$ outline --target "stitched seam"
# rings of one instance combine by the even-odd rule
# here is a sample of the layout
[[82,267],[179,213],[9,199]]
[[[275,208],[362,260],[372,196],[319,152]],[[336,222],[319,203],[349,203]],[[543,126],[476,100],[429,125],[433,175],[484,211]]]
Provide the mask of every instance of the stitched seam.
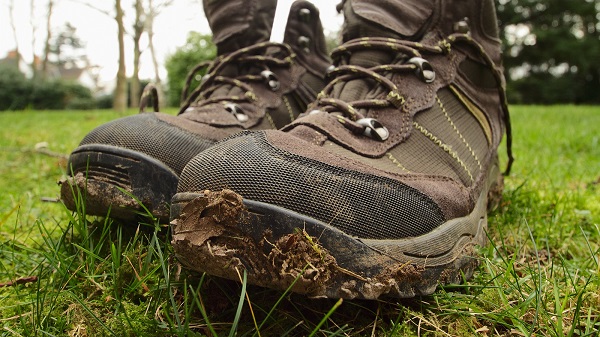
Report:
[[447,112],[444,105],[440,99],[439,96],[436,96],[436,99],[440,107],[448,121],[453,128],[456,132],[459,137],[465,145],[470,152],[472,156],[475,160],[480,170],[483,170],[481,162],[476,154],[468,142],[464,137],[452,120],[448,113]]
[[289,101],[285,95],[283,95],[282,98],[289,114],[290,120],[290,122],[292,122],[294,121],[294,117],[292,109],[290,104]]
[[459,163],[459,164],[467,173],[472,183],[474,182],[474,178],[473,178],[472,174],[466,165],[460,158],[458,154],[454,151],[452,149],[449,145],[445,144],[438,138],[429,131],[423,127],[415,121],[413,121],[413,126],[417,129],[423,134],[447,153],[455,160]]
[[393,153],[388,152],[387,155],[390,160],[398,167],[404,171],[408,173],[411,173],[411,171],[410,171],[399,162],[392,154]]
[[484,113],[481,110],[481,109],[468,99],[456,86],[450,85],[449,87],[456,97],[478,121],[485,134],[488,144],[492,144],[492,130],[488,120]]
[[277,129],[277,128],[270,114],[268,113],[270,112],[266,112],[265,115],[265,116],[272,127],[273,129]]

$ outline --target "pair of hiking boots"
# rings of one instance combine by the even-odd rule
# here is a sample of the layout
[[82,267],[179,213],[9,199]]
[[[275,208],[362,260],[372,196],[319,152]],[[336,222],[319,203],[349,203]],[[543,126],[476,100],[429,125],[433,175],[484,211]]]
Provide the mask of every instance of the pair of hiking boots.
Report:
[[181,263],[192,269],[238,281],[241,270],[246,270],[249,283],[277,289],[288,289],[311,296],[376,299],[381,296],[408,297],[433,293],[438,284],[455,283],[471,276],[477,263],[475,246],[486,245],[487,203],[500,194],[503,186],[496,151],[505,132],[510,146],[510,125],[501,66],[500,42],[493,0],[412,0],[400,1],[344,0],[337,8],[344,13],[343,42],[328,59],[318,10],[308,1],[297,1],[292,5],[283,43],[268,42],[276,6],[276,0],[203,1],[219,54],[198,86],[183,103],[179,114],[144,113],[110,122],[90,132],[71,155],[69,177],[62,185],[61,196],[67,207],[75,210],[80,190],[88,213],[132,220],[145,209],[161,220],[171,219],[173,248]]

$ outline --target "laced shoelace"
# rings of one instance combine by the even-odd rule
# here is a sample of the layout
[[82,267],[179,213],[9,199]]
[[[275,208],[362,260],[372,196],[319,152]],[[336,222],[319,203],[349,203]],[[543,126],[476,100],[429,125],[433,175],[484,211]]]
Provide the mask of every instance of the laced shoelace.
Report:
[[[221,57],[212,62],[203,62],[196,66],[188,75],[182,93],[182,103],[179,114],[183,113],[191,107],[194,108],[217,103],[222,103],[227,111],[231,113],[241,122],[249,120],[238,103],[253,102],[258,99],[250,83],[255,82],[264,82],[272,91],[277,91],[280,86],[278,78],[270,69],[274,67],[289,67],[294,63],[295,54],[289,45],[270,42],[263,42],[239,50]],[[251,73],[241,74],[234,78],[218,75],[231,64],[242,68],[246,66],[250,69],[262,69],[259,74]],[[212,95],[223,86],[238,87],[244,95]],[[207,70],[197,88],[190,93],[190,84],[202,70]]]
[[[509,175],[514,160],[512,152],[512,132],[507,100],[501,71],[487,54],[482,46],[466,34],[457,34],[449,36],[434,46],[428,46],[417,42],[405,41],[388,38],[362,38],[349,41],[333,51],[332,58],[337,66],[329,70],[329,77],[333,78],[318,96],[311,113],[319,113],[323,111],[329,113],[335,113],[340,123],[354,133],[359,134],[381,141],[387,140],[390,133],[384,125],[375,119],[363,115],[360,110],[378,109],[394,107],[402,111],[405,118],[409,118],[404,108],[406,100],[401,94],[397,86],[386,75],[393,73],[405,73],[412,72],[426,83],[432,83],[435,79],[435,71],[422,54],[447,54],[451,52],[453,46],[460,43],[464,43],[474,47],[482,57],[487,66],[493,69],[493,74],[498,85],[506,130],[508,163],[504,174]],[[375,81],[389,91],[385,99],[367,99],[348,102],[332,96],[336,84],[364,78]],[[355,65],[346,65],[341,63],[353,52],[366,49],[375,49],[396,54],[400,53],[406,56],[406,61],[399,64],[388,64],[367,68]]]

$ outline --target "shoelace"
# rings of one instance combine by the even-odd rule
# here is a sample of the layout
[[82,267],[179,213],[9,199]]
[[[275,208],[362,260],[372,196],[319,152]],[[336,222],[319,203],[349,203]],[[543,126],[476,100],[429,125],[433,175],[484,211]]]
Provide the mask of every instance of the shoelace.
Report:
[[[486,63],[493,71],[499,90],[507,136],[506,142],[508,159],[507,167],[504,174],[509,175],[514,160],[512,152],[512,131],[510,123],[510,117],[501,70],[494,63],[482,47],[467,34],[452,34],[435,46],[428,46],[417,42],[405,41],[388,38],[362,38],[349,41],[333,51],[332,56],[335,64],[340,64],[343,59],[353,52],[368,49],[376,49],[393,53],[406,55],[406,62],[399,64],[388,64],[367,68],[355,65],[339,65],[329,70],[329,76],[333,78],[318,96],[311,113],[318,113],[322,111],[329,113],[336,113],[339,122],[355,134],[360,134],[381,141],[388,140],[389,132],[387,128],[374,118],[369,118],[360,113],[360,110],[367,109],[387,108],[393,106],[402,111],[407,118],[404,108],[405,99],[399,91],[397,85],[384,75],[392,73],[414,72],[419,78],[427,83],[432,83],[435,79],[435,71],[422,54],[449,54],[454,44],[465,43],[475,48]],[[336,83],[345,82],[362,78],[373,79],[389,91],[385,99],[369,99],[347,102],[331,96]]]
[[[264,42],[247,47],[219,58],[212,62],[204,62],[198,65],[188,74],[182,94],[182,103],[179,114],[183,113],[190,108],[194,108],[221,102],[227,111],[231,113],[241,122],[247,121],[248,118],[238,104],[244,102],[252,102],[258,99],[249,82],[264,82],[272,91],[278,91],[280,84],[278,78],[270,69],[274,67],[288,67],[292,65],[295,55],[289,45],[270,42]],[[253,69],[262,69],[259,74],[251,73],[240,75],[235,78],[219,75],[224,69],[231,65],[242,67],[247,66]],[[237,87],[245,94],[238,96],[234,95],[218,96],[213,96],[214,92],[223,86]],[[194,78],[205,68],[206,72],[197,88],[189,94],[190,86]]]

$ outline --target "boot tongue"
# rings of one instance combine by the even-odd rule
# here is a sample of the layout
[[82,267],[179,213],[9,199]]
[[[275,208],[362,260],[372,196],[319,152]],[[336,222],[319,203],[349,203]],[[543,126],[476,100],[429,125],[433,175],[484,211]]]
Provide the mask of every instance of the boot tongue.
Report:
[[[359,38],[370,37],[383,37],[399,39],[416,39],[433,11],[433,4],[429,5],[429,9],[421,2],[424,0],[412,0],[403,2],[397,1],[392,2],[359,0],[346,0],[337,8],[344,13],[345,23],[343,29],[343,40],[348,41]],[[373,81],[358,79],[335,85],[333,94],[343,100],[349,102],[359,100],[371,95],[379,94],[374,89],[376,85]],[[399,56],[388,52],[375,49],[366,49],[362,51],[353,52],[348,61],[349,64],[366,68],[392,63]]]
[[[359,100],[366,97],[372,90],[376,84],[364,79],[359,79],[338,83],[334,88],[333,95],[347,102]],[[395,55],[385,52],[373,49],[371,50],[359,51],[352,54],[349,60],[349,64],[366,68],[370,68],[381,65],[393,63],[392,62]]]
[[204,10],[208,19],[210,27],[213,33],[213,40],[217,46],[218,54],[221,55],[232,52],[251,45],[269,40],[273,23],[277,1],[273,0],[204,0]]
[[388,37],[406,40],[418,40],[425,31],[427,24],[434,13],[435,1],[431,0],[375,1],[377,0],[345,0],[338,6],[338,10],[343,10],[345,19],[343,34],[344,41],[364,37]]

